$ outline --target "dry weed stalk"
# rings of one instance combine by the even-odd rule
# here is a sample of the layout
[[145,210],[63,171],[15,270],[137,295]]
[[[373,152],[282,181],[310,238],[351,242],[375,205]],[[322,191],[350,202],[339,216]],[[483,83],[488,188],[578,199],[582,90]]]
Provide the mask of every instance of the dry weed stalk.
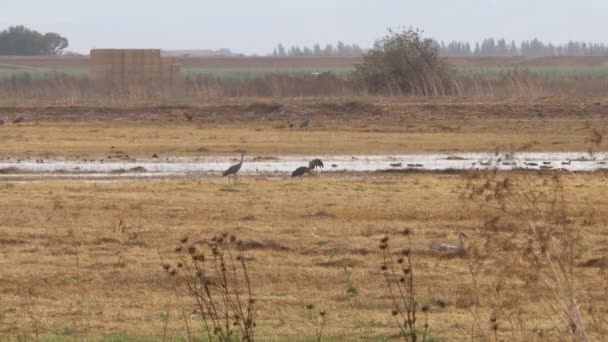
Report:
[[422,337],[422,341],[426,341],[428,334],[428,321],[427,317],[428,307],[423,305],[422,310],[425,315],[424,329],[420,332],[416,328],[418,308],[418,304],[416,298],[413,267],[411,255],[411,238],[409,229],[404,229],[401,234],[407,237],[407,247],[400,252],[399,256],[396,260],[391,251],[389,244],[389,236],[381,238],[379,247],[381,251],[383,260],[381,267],[393,308],[392,313],[400,330],[401,335],[405,340],[414,342],[420,340],[417,338]]
[[305,306],[308,311],[308,317],[315,327],[315,335],[317,342],[322,341],[325,328],[327,324],[327,312],[324,310],[319,311],[318,316],[316,319],[313,313],[314,305],[310,304]]
[[[177,261],[174,265],[163,264],[164,269],[170,277],[178,298],[187,297],[194,301],[203,323],[203,327],[210,342],[214,340],[224,341],[235,340],[254,341],[256,328],[255,315],[255,300],[252,290],[248,265],[245,257],[237,253],[237,247],[240,242],[232,235],[225,234],[211,238],[207,246],[211,254],[207,255],[199,243],[188,244],[188,238],[183,238],[175,251],[178,256]],[[184,317],[190,339],[192,339],[186,316]]]
[[[572,226],[574,222],[569,216],[563,185],[559,174],[529,174],[513,177],[502,176],[496,172],[470,177],[464,195],[489,213],[489,218],[486,223],[486,251],[493,251],[492,253],[474,250],[472,256],[478,260],[490,260],[504,268],[503,272],[519,278],[528,286],[540,286],[539,291],[552,293],[550,297],[540,296],[540,300],[550,308],[549,320],[556,318],[555,329],[578,341],[588,341],[588,333],[576,299],[574,281],[575,244],[579,241],[579,236]],[[505,284],[497,284],[496,290],[498,295]]]

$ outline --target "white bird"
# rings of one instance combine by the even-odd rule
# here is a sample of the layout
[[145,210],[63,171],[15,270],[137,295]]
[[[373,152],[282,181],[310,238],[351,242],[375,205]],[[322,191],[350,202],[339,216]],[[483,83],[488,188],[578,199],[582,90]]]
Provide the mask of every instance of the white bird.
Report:
[[14,124],[20,123],[24,121],[24,119],[25,119],[23,115],[17,115],[12,122]]
[[443,243],[439,244],[431,245],[431,249],[438,252],[445,254],[454,255],[461,255],[466,254],[466,239],[468,236],[463,232],[459,232],[459,245],[455,245],[447,243]]

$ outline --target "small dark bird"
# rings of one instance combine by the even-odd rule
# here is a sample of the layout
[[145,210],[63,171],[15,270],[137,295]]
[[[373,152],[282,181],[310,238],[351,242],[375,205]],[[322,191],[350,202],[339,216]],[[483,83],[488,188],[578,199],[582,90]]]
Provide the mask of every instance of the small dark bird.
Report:
[[317,168],[317,167],[324,168],[324,166],[323,162],[319,159],[312,159],[314,160],[310,161],[310,165],[312,165],[314,170],[318,169]]
[[308,167],[302,166],[303,167],[298,167],[297,169],[293,171],[291,177],[298,177],[301,179],[303,175],[310,172],[314,167],[312,163],[313,162],[310,162]]
[[158,158],[158,155],[157,154],[153,154],[152,157],[153,158]]
[[222,173],[222,177],[232,175],[233,177],[236,184],[237,178],[237,174],[241,167],[243,162],[244,157],[244,153],[242,153],[241,157],[241,161],[237,164],[233,165],[226,170]]
[[14,124],[20,123],[23,122],[25,118],[21,115],[17,115],[13,121],[11,122]]
[[193,115],[191,113],[185,112],[183,114],[185,118],[189,121],[192,121],[193,117]]
[[311,118],[309,118],[305,120],[300,124],[300,129],[306,129],[310,126],[311,120]]

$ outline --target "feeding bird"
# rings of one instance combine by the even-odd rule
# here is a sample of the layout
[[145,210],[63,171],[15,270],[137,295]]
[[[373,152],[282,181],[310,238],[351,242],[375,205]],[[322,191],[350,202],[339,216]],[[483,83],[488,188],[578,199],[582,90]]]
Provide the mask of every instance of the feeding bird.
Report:
[[20,123],[24,121],[24,117],[21,115],[17,115],[13,121],[11,122],[14,124]]
[[313,161],[309,162],[309,166],[307,167],[304,166],[300,167],[293,171],[291,177],[297,177],[302,178],[303,175],[309,172],[314,168],[314,166],[312,162]]
[[443,243],[439,244],[431,245],[431,249],[437,252],[447,255],[462,255],[466,254],[466,239],[468,236],[463,232],[458,233],[459,239],[459,245],[455,245],[447,243]]
[[222,173],[222,177],[232,175],[233,177],[236,184],[237,178],[237,174],[241,167],[243,162],[244,157],[244,153],[242,153],[241,157],[241,161],[237,164],[233,165],[226,170]]
[[305,120],[300,124],[300,128],[302,129],[306,129],[310,126],[311,120],[310,116],[309,118]]
[[323,164],[322,160],[318,159],[314,159],[308,164],[312,166],[315,171],[317,167],[324,168],[324,164]]

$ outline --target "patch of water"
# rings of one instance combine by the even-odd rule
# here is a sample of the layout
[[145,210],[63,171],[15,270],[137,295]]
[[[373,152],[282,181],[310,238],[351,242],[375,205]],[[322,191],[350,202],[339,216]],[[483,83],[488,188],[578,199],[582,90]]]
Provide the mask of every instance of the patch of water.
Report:
[[[325,172],[365,172],[383,170],[425,170],[434,171],[457,170],[483,170],[496,169],[504,171],[520,169],[535,170],[594,171],[608,168],[608,153],[597,153],[593,154],[576,152],[554,153],[533,152],[498,155],[491,153],[380,155],[335,155],[313,156],[323,160]],[[40,177],[81,177],[85,178],[110,177],[169,177],[219,173],[239,161],[227,156],[209,156],[192,158],[178,157],[161,160],[155,159],[132,161],[113,161],[109,162],[66,160],[57,159],[40,162],[32,161],[0,160],[0,178],[9,178],[28,175]],[[290,173],[298,167],[307,166],[311,156],[290,155],[273,158],[246,158],[239,174],[284,173]]]

